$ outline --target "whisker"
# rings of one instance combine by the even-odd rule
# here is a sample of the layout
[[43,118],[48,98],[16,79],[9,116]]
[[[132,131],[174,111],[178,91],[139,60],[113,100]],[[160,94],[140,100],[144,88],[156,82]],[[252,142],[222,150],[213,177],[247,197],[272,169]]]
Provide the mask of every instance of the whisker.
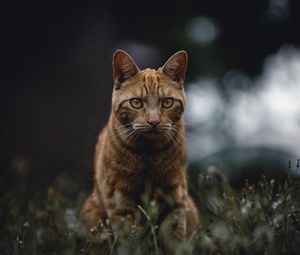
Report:
[[116,126],[115,129],[116,131],[120,131],[130,129],[132,127],[132,123],[128,124],[119,126]]
[[127,139],[132,135],[130,134],[136,130],[133,130],[132,128],[132,124],[134,123],[128,123],[128,124],[117,126],[115,128],[114,132],[110,132],[110,137],[113,138],[117,138],[115,137],[120,136],[123,138],[120,141],[120,145],[122,146],[126,145],[126,139]]
[[165,132],[169,137],[173,144],[177,145],[178,147],[179,144],[175,137],[174,138],[174,134],[170,131],[172,130],[171,129],[167,130],[167,132]]
[[131,131],[125,139],[126,141],[127,139],[127,143],[134,143],[138,137],[139,136],[139,132],[136,132],[138,131],[133,129],[132,132]]
[[135,129],[135,133],[134,133],[132,138],[132,142],[135,142],[139,136],[139,131],[138,133]]
[[132,125],[133,129],[138,130],[145,130],[149,128],[149,126],[141,123],[137,123]]
[[190,143],[192,142],[188,140],[183,132],[183,130],[175,126],[174,127],[173,125],[172,130],[182,137],[186,142]]
[[165,132],[162,134],[166,137],[168,142],[172,144],[170,145],[173,145],[173,141],[171,139],[169,134],[167,133],[169,132]]

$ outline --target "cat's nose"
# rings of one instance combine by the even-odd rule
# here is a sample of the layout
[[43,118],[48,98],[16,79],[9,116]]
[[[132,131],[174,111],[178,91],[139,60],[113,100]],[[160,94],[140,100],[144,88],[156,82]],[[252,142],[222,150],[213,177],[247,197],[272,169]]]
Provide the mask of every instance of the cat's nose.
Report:
[[156,119],[152,120],[148,120],[147,123],[153,128],[155,128],[160,122],[160,120]]
[[160,117],[159,113],[155,110],[149,110],[147,118],[147,123],[153,128],[155,128],[160,122]]

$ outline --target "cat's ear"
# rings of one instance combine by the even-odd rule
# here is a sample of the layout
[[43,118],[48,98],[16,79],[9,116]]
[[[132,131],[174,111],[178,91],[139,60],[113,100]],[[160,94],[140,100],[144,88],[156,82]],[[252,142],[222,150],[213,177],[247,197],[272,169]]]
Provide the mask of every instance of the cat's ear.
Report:
[[163,73],[169,77],[172,80],[176,82],[180,85],[182,86],[184,82],[186,69],[187,65],[187,59],[188,61],[187,53],[184,51],[179,51],[170,57],[161,69]]
[[116,89],[120,88],[121,84],[125,81],[131,78],[136,75],[139,71],[139,69],[133,60],[129,55],[129,54],[124,51],[120,50],[118,50],[114,53],[112,65],[113,67],[113,79],[115,86]]

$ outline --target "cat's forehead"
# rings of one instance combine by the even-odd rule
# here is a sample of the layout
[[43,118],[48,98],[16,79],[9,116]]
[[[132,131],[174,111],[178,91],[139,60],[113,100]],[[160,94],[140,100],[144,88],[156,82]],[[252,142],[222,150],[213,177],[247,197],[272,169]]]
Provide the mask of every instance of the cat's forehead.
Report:
[[148,83],[149,85],[157,83],[160,81],[160,74],[157,70],[148,68],[141,71],[140,72],[140,79],[144,79],[143,80],[144,83]]
[[184,102],[185,100],[184,90],[177,88],[171,80],[165,75],[164,75],[160,69],[157,70],[148,68],[139,71],[137,75],[131,79],[125,82],[123,87],[119,90],[115,90],[113,100],[116,100],[120,102],[134,97],[142,98],[148,100],[151,98],[158,98],[173,97]]
[[164,80],[160,72],[154,69],[152,69],[148,68],[141,71],[140,70],[138,86],[144,97],[151,96],[149,95],[162,97],[166,91],[167,93],[170,89],[170,88],[164,84]]
[[139,97],[146,98],[153,96],[162,98],[168,96],[173,96],[177,98],[184,98],[184,94],[183,90],[178,89],[172,84],[171,84],[169,79],[162,73],[160,69],[157,70],[148,68],[139,71],[138,75],[131,81],[127,91],[129,96],[135,96]]

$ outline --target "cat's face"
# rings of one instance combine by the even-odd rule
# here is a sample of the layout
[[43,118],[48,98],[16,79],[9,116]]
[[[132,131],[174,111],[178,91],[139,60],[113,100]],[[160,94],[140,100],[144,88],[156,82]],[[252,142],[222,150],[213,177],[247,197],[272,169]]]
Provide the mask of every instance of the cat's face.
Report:
[[184,110],[185,100],[183,85],[187,61],[187,56],[184,51],[178,52],[169,59],[163,67],[157,70],[151,69],[139,70],[134,62],[127,53],[121,51],[117,51],[114,56],[113,68],[114,72],[114,79],[115,85],[113,94],[112,105],[115,115],[124,129],[128,132],[136,133],[143,136],[149,137],[161,135],[171,138],[175,133],[180,131],[176,125],[181,118]]

